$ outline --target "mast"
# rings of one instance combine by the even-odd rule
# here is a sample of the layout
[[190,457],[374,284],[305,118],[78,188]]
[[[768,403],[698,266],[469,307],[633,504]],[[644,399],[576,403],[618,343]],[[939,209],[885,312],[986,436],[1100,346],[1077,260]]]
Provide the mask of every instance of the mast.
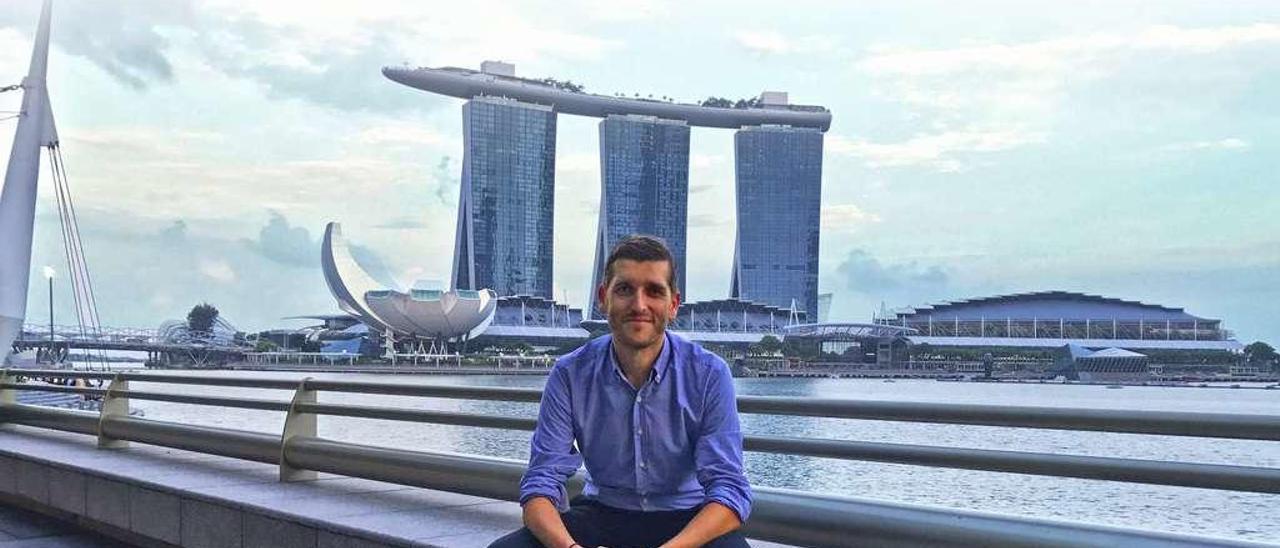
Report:
[[46,86],[46,78],[51,8],[51,0],[44,0],[28,74],[22,83],[23,99],[0,199],[0,363],[4,362],[11,350],[12,343],[20,333],[25,317],[30,268],[35,207],[41,147],[54,145],[58,142]]

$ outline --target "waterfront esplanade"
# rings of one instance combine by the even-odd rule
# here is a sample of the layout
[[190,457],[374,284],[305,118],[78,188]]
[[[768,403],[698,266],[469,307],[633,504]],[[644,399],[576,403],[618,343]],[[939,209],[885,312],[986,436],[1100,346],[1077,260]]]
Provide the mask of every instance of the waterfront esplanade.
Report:
[[[730,288],[732,297],[816,314],[818,263],[818,236],[823,132],[830,128],[831,114],[825,107],[789,104],[786,93],[768,92],[747,101],[710,100],[697,104],[585,93],[580,86],[555,80],[516,77],[513,64],[485,61],[480,71],[453,67],[432,68],[384,67],[383,72],[389,79],[414,88],[468,100],[464,108],[464,157],[453,277],[457,288],[491,287],[501,295],[520,293],[549,297],[551,263],[539,263],[535,257],[549,257],[551,206],[546,199],[501,199],[510,193],[478,180],[487,174],[510,173],[493,181],[527,188],[524,197],[543,196],[553,187],[555,143],[554,114],[563,113],[600,118],[602,189],[596,263],[620,234],[634,230],[659,235],[668,241],[683,267],[687,238],[688,141],[690,126],[735,129],[735,181],[738,222]],[[481,247],[510,264],[526,265],[507,279],[474,275],[501,267],[484,263]],[[482,102],[499,116],[483,131],[475,131],[475,103]],[[778,192],[794,194],[795,199],[775,201]],[[789,246],[786,254],[769,250],[779,245]],[[530,220],[532,227],[517,226],[520,219]],[[773,237],[766,233],[773,227],[782,230]],[[538,169],[518,169],[527,164]]]

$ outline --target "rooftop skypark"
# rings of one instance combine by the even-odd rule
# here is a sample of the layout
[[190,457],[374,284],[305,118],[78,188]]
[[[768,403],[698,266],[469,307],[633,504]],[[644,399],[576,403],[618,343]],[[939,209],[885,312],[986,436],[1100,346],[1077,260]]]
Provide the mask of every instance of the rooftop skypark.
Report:
[[486,61],[479,71],[456,67],[383,67],[383,74],[390,79],[411,87],[464,99],[485,95],[506,97],[525,102],[548,105],[563,113],[597,117],[605,117],[612,114],[639,114],[686,121],[692,126],[728,128],[768,124],[815,128],[825,131],[830,127],[832,113],[822,106],[789,104],[786,92],[766,92],[756,98],[733,100],[713,96],[696,104],[675,102],[669,98],[633,97],[587,93],[582,85],[571,81],[552,78],[536,79],[517,77],[511,64]]

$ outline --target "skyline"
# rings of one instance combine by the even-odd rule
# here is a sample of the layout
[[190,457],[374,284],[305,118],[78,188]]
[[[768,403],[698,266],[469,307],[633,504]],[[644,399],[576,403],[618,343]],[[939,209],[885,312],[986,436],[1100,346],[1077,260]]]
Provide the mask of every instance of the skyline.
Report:
[[[625,22],[587,6],[573,28],[524,5],[503,8],[494,24],[467,37],[447,27],[482,21],[468,6],[449,6],[414,14],[412,5],[375,3],[355,14],[323,5],[303,21],[279,6],[236,6],[234,2],[125,3],[121,9],[68,1],[55,4],[49,86],[106,325],[145,325],[184,315],[193,303],[209,301],[243,329],[263,329],[283,316],[333,310],[319,272],[319,237],[325,221],[342,221],[360,253],[380,257],[403,286],[417,279],[447,280],[461,168],[460,102],[402,88],[377,73],[384,64],[475,66],[490,58],[515,62],[520,75],[574,80],[593,92],[673,94],[688,102],[709,96],[750,97],[766,89],[788,91],[794,103],[826,105],[836,114],[824,153],[820,292],[834,292],[833,319],[866,320],[882,300],[891,308],[1022,291],[1073,290],[1180,307],[1200,316],[1220,318],[1244,340],[1280,341],[1280,288],[1280,209],[1272,189],[1277,121],[1279,7],[1248,3],[1227,11],[1196,2],[1171,3],[1163,15],[1128,4],[1036,9],[992,2],[961,12],[934,3],[923,18],[907,7],[821,6],[829,17],[761,17],[748,9],[631,2],[652,8]],[[562,116],[557,143],[554,296],[583,307],[592,269],[600,188],[597,133],[592,120]],[[734,217],[719,210],[733,199],[732,131],[703,130],[690,142],[688,288],[690,301],[727,297]],[[16,81],[25,70],[38,3],[21,1],[0,20],[0,77]],[[62,271],[50,185],[42,178],[33,269],[48,263]],[[280,297],[270,310],[246,287]],[[0,144],[7,152],[13,125],[0,122]],[[12,110],[16,94],[3,94],[0,110]],[[31,287],[29,299],[45,299],[43,287]]]

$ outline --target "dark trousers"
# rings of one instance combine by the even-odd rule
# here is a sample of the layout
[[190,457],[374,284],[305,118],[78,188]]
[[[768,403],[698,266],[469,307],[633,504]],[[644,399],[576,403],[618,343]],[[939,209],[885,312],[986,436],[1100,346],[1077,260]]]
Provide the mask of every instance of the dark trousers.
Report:
[[[587,548],[606,546],[610,548],[648,548],[657,547],[679,533],[698,512],[700,508],[686,510],[642,512],[613,508],[579,496],[571,501],[569,511],[560,514],[570,534],[578,543]],[[492,542],[488,548],[543,548],[542,544],[526,527]],[[734,531],[705,544],[706,548],[750,548],[740,532]]]

